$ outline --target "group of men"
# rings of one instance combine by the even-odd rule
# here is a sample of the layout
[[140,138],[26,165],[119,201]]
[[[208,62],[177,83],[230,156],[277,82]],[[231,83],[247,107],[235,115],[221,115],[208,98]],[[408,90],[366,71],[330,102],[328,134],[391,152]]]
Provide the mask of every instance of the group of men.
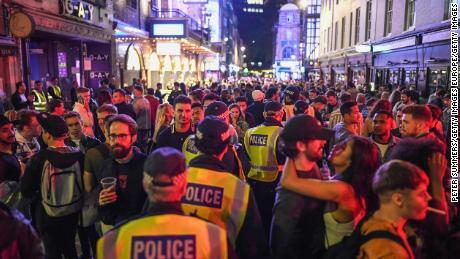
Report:
[[[226,89],[214,84],[207,88],[194,87],[187,92],[177,84],[168,99],[174,110],[174,121],[160,132],[152,153],[146,154],[156,118],[156,110],[165,96],[149,88],[144,96],[145,86],[137,84],[132,87],[132,92],[110,88],[105,83],[92,95],[88,88],[76,88],[78,99],[71,111],[65,111],[61,91],[48,87],[55,95],[43,109],[41,94],[43,90],[39,81],[32,90],[35,97],[24,100],[24,84],[18,85],[19,109],[13,122],[4,116],[0,117],[0,182],[20,181],[20,192],[26,198],[33,227],[38,232],[46,250],[36,249],[36,257],[57,258],[78,258],[74,240],[77,235],[84,258],[174,258],[302,258],[312,258],[322,252],[314,250],[322,247],[324,226],[310,219],[324,212],[324,203],[278,187],[286,156],[296,161],[299,177],[327,179],[326,166],[319,167],[333,145],[346,140],[350,135],[362,135],[366,117],[370,119],[372,134],[365,135],[379,148],[381,162],[389,162],[378,171],[374,179],[375,191],[381,199],[380,214],[398,217],[402,220],[415,219],[410,208],[402,209],[385,197],[403,189],[412,193],[427,187],[428,181],[421,170],[406,163],[391,161],[388,155],[401,138],[433,139],[440,142],[444,153],[446,140],[443,132],[435,131],[435,123],[441,119],[434,116],[428,105],[411,103],[405,97],[393,108],[372,109],[371,105],[355,102],[354,90],[346,89],[338,93],[332,89],[325,91],[311,86],[306,91],[302,86],[274,84],[263,88],[255,82],[256,88],[249,84],[235,85]],[[236,103],[241,111],[241,118],[251,126],[244,134],[244,139],[238,139],[235,127],[230,121],[229,106]],[[94,109],[93,100],[102,90],[109,92],[112,104],[105,103]],[[428,198],[410,201],[418,206],[426,206]],[[292,145],[293,153],[283,153],[280,145]],[[399,182],[390,183],[387,178],[397,173]],[[450,110],[448,98],[442,95],[446,108]],[[126,100],[127,95],[134,95],[132,104]],[[10,253],[24,253],[17,248]]]

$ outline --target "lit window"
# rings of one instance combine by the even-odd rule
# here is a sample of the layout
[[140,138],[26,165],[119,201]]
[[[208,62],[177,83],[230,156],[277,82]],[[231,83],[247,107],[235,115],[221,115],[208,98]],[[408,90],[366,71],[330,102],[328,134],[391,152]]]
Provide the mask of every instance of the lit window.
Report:
[[392,29],[392,16],[393,0],[386,0],[385,17],[385,23],[384,32],[384,36],[386,36],[391,33]]
[[405,20],[405,24],[404,29],[406,30],[413,26],[414,26],[415,14],[415,0],[406,0],[406,5]]

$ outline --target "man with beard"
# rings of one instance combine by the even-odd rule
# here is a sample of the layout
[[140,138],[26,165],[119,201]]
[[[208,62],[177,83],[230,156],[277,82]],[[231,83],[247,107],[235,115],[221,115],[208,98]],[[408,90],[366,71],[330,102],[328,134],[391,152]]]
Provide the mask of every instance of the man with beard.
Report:
[[127,115],[122,114],[113,116],[108,122],[108,135],[112,157],[104,161],[101,171],[102,178],[109,177],[113,177],[117,179],[115,185],[102,190],[99,195],[99,211],[102,222],[109,225],[113,225],[127,219],[140,213],[146,198],[142,185],[143,173],[143,167],[146,156],[133,147],[137,137],[137,126],[135,121]]
[[[271,225],[271,232],[270,246],[275,258],[319,258],[320,249],[324,247],[324,227],[323,222],[324,202],[299,194],[278,187],[275,202],[273,209],[273,219]],[[333,131],[328,129],[322,128],[317,120],[310,116],[306,115],[297,115],[289,120],[280,136],[281,151],[288,157],[294,160],[298,177],[305,178],[321,179],[321,173],[316,163],[322,158],[324,146],[327,140],[333,137]]]
[[72,111],[70,111],[63,116],[65,120],[69,129],[69,138],[66,138],[65,143],[69,146],[78,147],[84,154],[91,148],[95,147],[100,144],[100,141],[95,138],[85,135],[82,130],[82,122],[79,114]]
[[381,110],[376,112],[373,118],[373,132],[369,139],[378,147],[380,160],[384,162],[388,161],[388,155],[393,147],[399,142],[399,138],[392,135],[391,130],[393,123],[392,124],[393,119],[391,111],[385,111]]
[[157,148],[169,146],[181,151],[183,144],[189,135],[193,134],[193,131],[191,121],[192,116],[191,99],[183,95],[179,95],[174,102],[174,124],[165,129],[160,133],[158,137]]
[[17,113],[16,119],[14,122],[16,130],[15,136],[17,143],[15,152],[18,159],[24,163],[27,163],[27,160],[34,155],[39,151],[41,146],[38,141],[38,137],[41,135],[42,129],[37,119],[37,115],[38,113],[32,110],[22,110]]
[[15,143],[15,139],[13,123],[7,119],[4,115],[0,114],[0,183],[7,181],[19,181],[21,173],[21,169],[19,160],[13,154],[13,144]]

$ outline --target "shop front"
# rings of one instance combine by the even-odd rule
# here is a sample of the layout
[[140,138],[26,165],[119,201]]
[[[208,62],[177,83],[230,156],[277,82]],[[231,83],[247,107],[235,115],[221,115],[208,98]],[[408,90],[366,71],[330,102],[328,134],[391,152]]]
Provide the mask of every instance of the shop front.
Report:
[[107,78],[112,72],[111,42],[112,32],[111,23],[104,1],[66,1],[56,1],[56,9],[45,12],[39,9],[22,8],[22,12],[28,13],[35,23],[35,30],[29,39],[23,41],[24,49],[29,50],[23,54],[28,55],[27,59],[30,64],[25,64],[25,71],[30,71],[30,74],[25,73],[25,77],[30,80],[30,84],[36,80],[43,81],[48,86],[52,78],[57,77],[65,99],[70,102],[70,88],[74,80],[81,86],[89,87],[94,89],[100,86],[100,79]]

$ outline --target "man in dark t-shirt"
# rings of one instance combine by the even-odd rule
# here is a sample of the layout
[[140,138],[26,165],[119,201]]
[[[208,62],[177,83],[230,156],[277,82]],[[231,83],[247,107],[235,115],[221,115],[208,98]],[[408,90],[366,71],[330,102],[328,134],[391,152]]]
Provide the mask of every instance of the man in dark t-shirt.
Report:
[[19,160],[13,155],[13,145],[15,142],[15,135],[14,130],[13,123],[6,118],[5,116],[0,114],[0,183],[4,181],[18,181],[21,173]]
[[164,147],[172,147],[180,151],[182,150],[182,146],[185,141],[189,135],[193,134],[193,129],[191,123],[192,112],[191,107],[191,99],[183,95],[179,95],[176,99],[174,105],[174,124],[160,132],[157,142],[157,148]]
[[[273,218],[271,226],[271,233],[270,246],[275,258],[319,258],[319,254],[324,246],[324,223],[323,218],[324,206],[324,202],[316,199],[304,196],[282,188],[278,187],[275,203],[273,210]],[[334,131],[320,127],[316,119],[307,115],[297,115],[289,120],[286,124],[283,131],[280,136],[280,140],[285,144],[282,151],[291,159],[295,160],[297,175],[301,178],[310,178],[321,179],[321,174],[316,162],[322,158],[324,145],[326,144],[326,140],[334,136]],[[299,146],[305,146],[305,151],[300,151]]]

